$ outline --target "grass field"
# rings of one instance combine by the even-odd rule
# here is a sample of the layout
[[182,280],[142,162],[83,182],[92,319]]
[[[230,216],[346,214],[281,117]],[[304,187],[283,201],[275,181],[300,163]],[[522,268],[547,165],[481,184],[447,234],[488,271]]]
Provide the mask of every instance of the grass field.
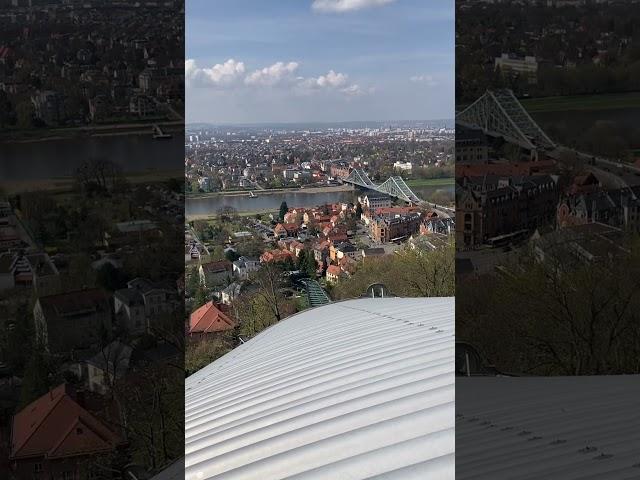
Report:
[[529,113],[539,113],[565,111],[590,111],[635,108],[640,108],[640,92],[631,92],[629,93],[590,95],[565,96],[524,99],[520,100],[522,104]]
[[439,186],[449,186],[454,185],[455,180],[452,176],[448,178],[444,178],[422,179],[415,179],[407,180],[406,183],[409,187]]

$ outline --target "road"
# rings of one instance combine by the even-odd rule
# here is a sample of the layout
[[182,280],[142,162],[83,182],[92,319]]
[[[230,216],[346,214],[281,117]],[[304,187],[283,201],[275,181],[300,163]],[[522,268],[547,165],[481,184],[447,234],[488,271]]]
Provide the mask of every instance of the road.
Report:
[[435,204],[425,201],[420,206],[430,206],[435,213],[441,218],[448,218],[455,217],[455,209]]
[[[609,188],[630,188],[629,182],[630,178],[625,178],[625,174],[631,175],[636,174],[640,175],[640,168],[630,164],[610,160],[605,158],[582,152],[576,151],[566,147],[559,147],[566,151],[570,151],[576,154],[577,158],[581,160],[601,177],[601,181],[608,184]],[[640,184],[640,178],[636,179],[634,178],[631,180],[638,180],[633,184]]]
[[198,245],[202,245],[203,248],[207,256],[210,256],[210,253],[205,243],[202,242],[197,235],[197,234],[194,228],[190,227],[189,231],[192,237],[197,243]]

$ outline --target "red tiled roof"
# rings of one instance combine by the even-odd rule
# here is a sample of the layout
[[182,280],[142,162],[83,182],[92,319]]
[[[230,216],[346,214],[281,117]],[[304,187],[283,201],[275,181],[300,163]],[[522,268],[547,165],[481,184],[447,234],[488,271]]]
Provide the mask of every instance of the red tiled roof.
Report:
[[92,454],[110,451],[125,441],[120,436],[112,431],[99,420],[75,401],[70,395],[71,391],[67,384],[62,384],[28,405],[14,416],[13,421],[11,444],[11,458],[16,459],[34,456],[44,456],[48,458],[58,458]]
[[262,254],[259,260],[264,263],[273,261],[278,262],[284,261],[288,258],[293,258],[294,255],[288,250],[270,250],[272,251],[267,251]]
[[288,232],[296,232],[299,228],[297,224],[293,223],[279,223],[275,228],[274,230],[280,230],[284,229]]
[[334,242],[342,242],[347,240],[348,238],[346,234],[344,233],[335,233],[337,234],[332,234],[328,235],[328,237],[329,241]]
[[330,265],[327,269],[326,273],[329,275],[338,276],[340,276],[341,272],[341,270],[339,266],[335,265]]
[[235,323],[226,315],[211,301],[210,301],[199,308],[192,313],[190,317],[190,326],[189,333],[212,333],[224,331],[232,329],[235,327]]

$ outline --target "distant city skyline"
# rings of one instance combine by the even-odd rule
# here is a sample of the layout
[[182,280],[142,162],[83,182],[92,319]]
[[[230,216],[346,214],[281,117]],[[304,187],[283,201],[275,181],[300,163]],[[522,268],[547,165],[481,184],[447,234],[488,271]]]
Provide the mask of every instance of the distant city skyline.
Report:
[[222,0],[215,2],[191,0],[186,5],[186,123],[209,123],[222,125],[280,123],[326,123],[352,121],[392,121],[449,119],[454,117],[454,3],[437,0],[284,0],[276,3],[253,0]]

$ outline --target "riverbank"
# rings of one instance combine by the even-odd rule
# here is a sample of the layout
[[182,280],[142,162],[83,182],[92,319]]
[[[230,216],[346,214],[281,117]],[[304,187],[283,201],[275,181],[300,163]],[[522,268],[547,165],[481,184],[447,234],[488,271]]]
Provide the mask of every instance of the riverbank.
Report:
[[[72,177],[60,177],[58,178],[4,181],[0,180],[0,187],[5,194],[12,195],[28,192],[44,191],[49,193],[58,194],[65,194],[69,193],[73,190],[74,180]],[[183,173],[179,171],[166,171],[159,171],[133,172],[125,174],[126,179],[133,184],[162,182],[175,178],[182,179]]]
[[[298,193],[307,194],[322,193],[345,192],[353,191],[353,186],[349,185],[342,185],[338,186],[315,187],[303,188],[284,188],[261,190],[252,190],[258,199],[261,195],[272,195],[286,193]],[[205,193],[191,193],[187,194],[187,198],[200,199],[220,197],[238,197],[249,196],[249,190],[238,190],[236,191],[224,191]]]
[[[268,210],[262,209],[262,210],[239,212],[236,214],[240,217],[253,217],[256,215],[261,215],[262,217],[266,217],[270,214],[277,215],[279,211],[275,210],[269,209]],[[203,220],[210,221],[216,220],[218,218],[218,214],[212,213],[208,213],[204,214],[186,214],[186,220],[189,221]]]

